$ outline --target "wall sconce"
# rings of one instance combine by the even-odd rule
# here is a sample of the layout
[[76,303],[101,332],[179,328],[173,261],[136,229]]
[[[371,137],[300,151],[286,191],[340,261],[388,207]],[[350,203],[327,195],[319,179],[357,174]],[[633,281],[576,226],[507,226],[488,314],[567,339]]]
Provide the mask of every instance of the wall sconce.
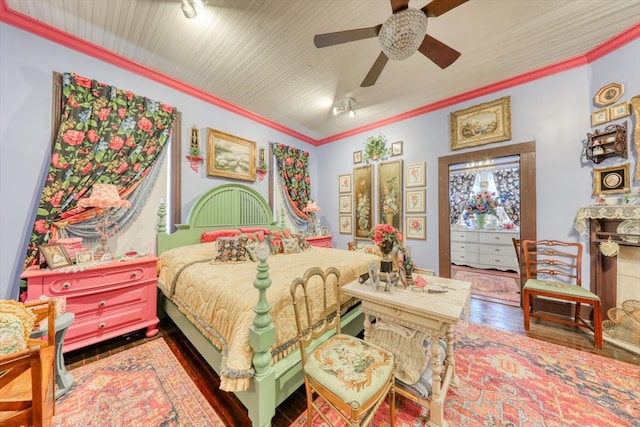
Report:
[[333,107],[332,112],[334,116],[341,114],[348,113],[349,117],[353,118],[356,116],[355,105],[355,99],[351,97],[346,97],[339,100]]
[[182,0],[181,8],[183,13],[186,18],[191,19],[196,18],[200,9],[201,11],[204,6],[202,0]]

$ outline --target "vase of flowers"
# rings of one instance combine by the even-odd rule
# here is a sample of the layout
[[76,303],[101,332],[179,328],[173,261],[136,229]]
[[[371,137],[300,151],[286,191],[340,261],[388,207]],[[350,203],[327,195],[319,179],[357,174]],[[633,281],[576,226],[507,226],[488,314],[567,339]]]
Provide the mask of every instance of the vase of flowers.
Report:
[[373,243],[379,247],[383,255],[380,271],[383,272],[391,272],[393,269],[393,262],[390,254],[393,250],[395,246],[399,245],[403,240],[403,236],[400,230],[388,224],[377,224],[372,231],[371,236]]
[[495,215],[500,202],[496,199],[496,193],[483,190],[472,196],[465,207],[466,214],[474,214],[476,218],[476,225],[478,229],[484,229],[484,224],[487,214]]
[[317,212],[321,210],[317,205],[313,199],[309,199],[306,206],[302,210],[307,214],[308,226],[308,236],[317,236],[316,223],[317,225],[315,216]]

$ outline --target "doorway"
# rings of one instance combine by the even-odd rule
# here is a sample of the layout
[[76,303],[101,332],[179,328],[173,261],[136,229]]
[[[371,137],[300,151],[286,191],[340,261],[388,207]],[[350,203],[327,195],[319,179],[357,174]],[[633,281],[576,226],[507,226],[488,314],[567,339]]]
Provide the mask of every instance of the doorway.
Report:
[[[438,197],[439,247],[439,274],[444,277],[451,277],[451,239],[449,191],[449,173],[451,166],[462,163],[481,162],[496,158],[518,156],[520,160],[520,208],[521,212],[520,233],[520,240],[535,240],[537,235],[536,198],[535,142],[522,143],[440,157],[438,161]],[[525,273],[520,267],[521,284]]]

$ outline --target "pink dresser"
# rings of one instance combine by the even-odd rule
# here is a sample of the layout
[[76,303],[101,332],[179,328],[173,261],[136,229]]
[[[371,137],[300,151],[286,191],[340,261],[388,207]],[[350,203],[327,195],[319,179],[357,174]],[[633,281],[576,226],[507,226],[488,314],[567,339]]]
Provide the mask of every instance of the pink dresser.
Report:
[[306,239],[308,243],[314,246],[331,248],[332,246],[332,236],[330,235],[323,235],[321,236],[307,237]]
[[36,300],[42,295],[53,297],[66,297],[66,310],[75,314],[75,320],[66,333],[63,352],[67,352],[144,328],[146,328],[146,337],[157,335],[159,320],[156,313],[157,287],[157,257],[150,255],[126,261],[113,261],[109,263],[97,265],[78,272],[32,268],[24,271],[21,277],[27,280],[28,292],[27,300]]

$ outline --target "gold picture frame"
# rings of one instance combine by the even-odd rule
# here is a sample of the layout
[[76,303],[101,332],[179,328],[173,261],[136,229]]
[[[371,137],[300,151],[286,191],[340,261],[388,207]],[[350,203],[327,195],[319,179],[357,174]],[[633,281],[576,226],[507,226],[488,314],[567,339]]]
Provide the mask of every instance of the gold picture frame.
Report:
[[378,164],[378,195],[379,223],[384,223],[392,226],[400,230],[402,229],[403,197],[402,179],[403,165],[403,160],[396,160]]
[[339,175],[339,193],[351,193],[352,191],[352,185],[351,174],[342,174],[344,175]]
[[630,192],[630,167],[629,162],[625,164],[599,169],[593,169],[594,181],[593,196],[622,193]]
[[406,190],[405,194],[406,202],[405,213],[426,213],[426,204],[425,200],[426,196],[426,189],[419,189],[417,190]]
[[352,224],[352,216],[350,215],[340,215],[339,218],[339,234],[347,234],[351,235],[353,233]]
[[391,151],[390,155],[393,156],[399,156],[403,154],[403,142],[401,141],[397,141],[399,142],[395,142],[391,143],[391,147],[390,151]]
[[349,193],[349,195],[340,195],[339,198],[339,214],[348,214],[352,213],[352,197]]
[[39,250],[47,264],[50,269],[57,269],[73,265],[72,262],[65,248],[62,244],[46,244],[39,246]]
[[606,106],[613,104],[623,95],[624,91],[624,85],[621,83],[614,82],[606,85],[599,89],[599,91],[595,94],[594,99],[594,104],[601,107]]
[[408,216],[407,214],[404,234],[405,238],[410,239],[426,240],[426,216]]
[[405,186],[406,188],[426,186],[426,162],[416,162],[405,165]]
[[363,154],[361,150],[359,151],[357,151],[353,152],[353,164],[359,164],[363,162]]
[[457,150],[492,143],[506,141],[511,139],[511,113],[510,96],[506,96],[493,101],[484,103],[461,110],[450,113],[451,150]]
[[610,109],[606,108],[593,112],[591,116],[591,123],[592,127],[600,124],[605,123],[610,121],[609,110]]
[[609,119],[614,120],[631,115],[630,103],[626,102],[619,103],[610,107],[609,108]]
[[353,173],[353,193],[354,213],[353,230],[355,239],[370,240],[370,233],[375,223],[375,211],[373,201],[373,190],[374,186],[373,175],[373,165],[366,165],[354,168]]
[[252,141],[228,134],[211,128],[207,128],[207,175],[211,176],[229,178],[247,181],[256,181],[256,143]]

